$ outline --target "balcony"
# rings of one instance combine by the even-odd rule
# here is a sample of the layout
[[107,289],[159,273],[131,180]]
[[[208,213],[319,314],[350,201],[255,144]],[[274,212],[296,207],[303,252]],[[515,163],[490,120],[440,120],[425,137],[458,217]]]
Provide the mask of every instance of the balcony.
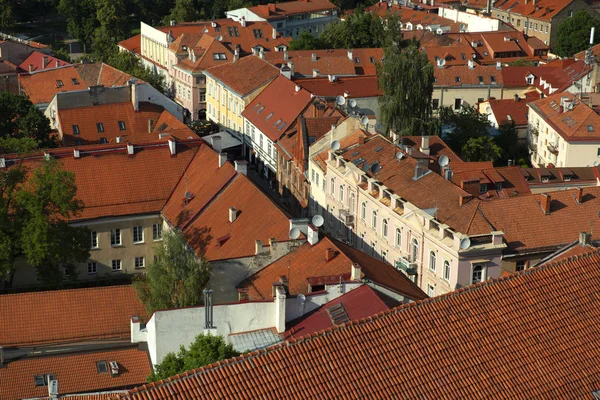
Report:
[[538,152],[537,151],[537,145],[536,143],[528,142],[528,148],[534,153]]
[[340,209],[339,212],[339,218],[345,226],[350,227],[350,226],[354,226],[355,215],[346,209]]
[[547,146],[548,151],[553,154],[556,155],[558,155],[559,151],[558,146],[553,143],[548,143]]
[[403,271],[405,273],[409,276],[413,276],[417,274],[417,263],[415,262],[411,262],[409,258],[403,257],[396,261],[396,266],[395,264],[396,269]]

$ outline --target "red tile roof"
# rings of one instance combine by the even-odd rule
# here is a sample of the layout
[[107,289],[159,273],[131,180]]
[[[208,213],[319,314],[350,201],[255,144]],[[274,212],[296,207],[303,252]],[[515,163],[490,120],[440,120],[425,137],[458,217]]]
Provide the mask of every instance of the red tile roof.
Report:
[[275,397],[291,399],[307,399],[349,397],[382,398],[591,398],[600,380],[600,365],[594,361],[600,354],[600,334],[596,322],[600,316],[599,296],[590,295],[590,288],[600,285],[600,254],[593,254],[533,269],[475,285],[441,296],[401,306],[378,315],[325,330],[312,335],[184,373],[160,382],[145,385],[132,390],[120,398],[154,400],[193,398]]
[[481,84],[488,85],[496,85],[500,87],[503,83],[503,75],[502,70],[497,69],[495,66],[488,66],[475,64],[472,70],[466,65],[459,65],[442,68],[434,67],[435,86],[451,86],[455,87],[479,85]]
[[346,293],[322,306],[313,313],[288,329],[283,335],[285,339],[297,338],[318,332],[337,325],[330,317],[330,312],[332,308],[343,307],[344,312],[347,316],[349,321],[353,321],[373,316],[390,308],[386,304],[373,289],[365,285]]
[[244,110],[242,114],[246,120],[250,122],[260,131],[268,137],[271,141],[276,142],[290,126],[294,123],[296,119],[312,102],[312,97],[310,93],[282,75],[280,75],[267,86]]
[[117,286],[11,294],[0,296],[0,318],[7,329],[0,330],[0,342],[4,347],[23,346],[81,341],[93,339],[128,339],[130,335],[130,318],[135,315],[146,317],[145,308],[138,299],[132,285]]
[[493,8],[505,11],[510,11],[511,14],[524,16],[533,19],[541,20],[549,22],[561,11],[572,3],[573,3],[573,0],[539,0],[534,3],[523,0],[499,0],[494,3]]
[[[514,66],[504,67],[502,71],[503,81],[505,87],[516,87],[533,86],[546,95],[552,94],[555,92],[561,92],[565,90],[575,82],[587,75],[590,71],[583,61],[577,61],[566,63],[553,63],[543,66]],[[527,77],[531,75],[534,79],[532,84],[527,84]]]
[[[32,70],[31,72],[38,72],[43,70],[50,69],[70,65],[70,63],[64,61],[49,55],[37,51],[33,51],[19,66],[21,72],[29,73],[30,71],[29,69],[31,65]],[[46,64],[44,68],[44,58],[46,58]]]
[[[199,72],[211,67],[224,64],[233,59],[233,53],[223,44],[214,37],[209,34],[202,34],[198,39],[196,34],[191,34],[192,38],[188,41],[184,40],[187,34],[182,34],[172,46],[183,43],[188,43],[189,55],[177,64],[177,68],[190,72]],[[215,54],[224,54],[227,60],[223,60],[219,58],[215,58]]]
[[[124,388],[144,384],[151,371],[151,365],[147,353],[136,348],[127,348],[105,351],[37,357],[30,357],[8,362],[0,371],[0,398],[8,400],[15,399],[44,397],[48,395],[48,386],[35,386],[33,378],[37,375],[52,374],[59,383],[59,392],[61,397],[66,394],[75,393],[105,391],[115,388]],[[116,361],[119,366],[119,374],[113,377],[110,372],[98,373],[96,361]],[[73,398],[81,400],[80,397]]]
[[527,106],[527,102],[523,99],[516,101],[513,99],[502,99],[504,100],[488,99],[489,105],[491,111],[494,115],[498,124],[500,125],[506,122],[510,123],[512,121],[514,122],[516,127],[521,127],[527,125],[527,115],[529,110]]
[[[288,277],[287,287],[289,295],[310,294],[309,282],[324,281],[333,282],[346,281],[350,280],[351,267],[354,262],[360,264],[364,278],[389,288],[413,300],[425,298],[425,294],[403,274],[397,271],[390,265],[371,257],[329,237],[325,236],[316,245],[311,245],[307,242],[278,260],[241,282],[238,287],[248,289],[249,300],[260,300],[272,298],[272,285],[283,277]],[[327,249],[333,249],[335,256],[327,262],[326,255]]]
[[295,1],[290,1],[273,4],[273,3],[266,4],[249,7],[248,10],[259,16],[268,20],[272,20],[283,19],[289,16],[306,13],[337,9],[337,6],[327,0],[299,0]]
[[294,82],[315,95],[325,97],[334,97],[346,94],[348,98],[364,98],[381,96],[382,92],[378,87],[377,78],[376,74],[369,76],[341,77],[336,77],[335,82],[330,82],[329,77],[319,78],[296,79]]
[[141,34],[139,34],[125,40],[118,42],[118,46],[135,54],[141,54]]
[[279,70],[267,62],[255,56],[249,56],[240,58],[238,61],[212,67],[206,70],[205,74],[221,82],[229,88],[240,95],[245,96],[276,78],[279,74]]
[[83,81],[74,66],[67,66],[59,68],[47,70],[32,74],[19,75],[19,81],[23,93],[29,97],[33,104],[50,103],[56,93],[63,92],[87,89],[82,83]]

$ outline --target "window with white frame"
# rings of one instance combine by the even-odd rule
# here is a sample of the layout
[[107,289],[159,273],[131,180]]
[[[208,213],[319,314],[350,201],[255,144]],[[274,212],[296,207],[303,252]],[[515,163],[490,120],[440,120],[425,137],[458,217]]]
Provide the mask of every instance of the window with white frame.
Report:
[[134,226],[133,229],[133,243],[143,243],[144,241],[144,235],[143,226]]
[[480,264],[478,264],[473,266],[472,271],[472,279],[471,283],[473,284],[478,283],[483,281],[484,277],[484,267]]
[[448,260],[444,260],[444,265],[443,276],[444,280],[449,281],[450,277],[450,264]]
[[387,238],[388,236],[388,221],[387,219],[383,219],[382,224],[382,233],[383,237]]
[[433,285],[429,284],[427,286],[427,295],[430,297],[434,297],[435,295],[435,287]]
[[430,252],[429,263],[429,269],[434,272],[435,272],[436,268],[436,255],[434,251],[432,251]]
[[96,274],[97,272],[97,263],[95,262],[89,262],[87,268],[88,275],[89,274]]
[[153,224],[153,240],[155,241],[162,240],[162,224],[158,223],[157,224]]
[[372,229],[374,229],[374,231],[377,227],[377,211],[373,211],[372,216]]
[[363,202],[361,205],[361,218],[364,222],[366,218],[366,202]]
[[115,271],[121,271],[122,269],[122,264],[120,259],[114,259],[116,260],[112,260],[112,270]]
[[398,247],[401,247],[402,241],[402,234],[401,229],[397,228],[396,231],[395,245]]
[[97,249],[98,247],[98,236],[96,231],[91,231],[90,234],[90,241],[91,239],[90,248],[93,249]]
[[339,187],[339,199],[340,203],[343,203],[344,201],[344,187],[345,186],[341,185]]
[[145,259],[142,255],[142,257],[135,257],[134,263],[134,267],[137,269],[146,267],[145,266]]
[[121,234],[120,229],[112,229],[110,234],[111,236],[111,246],[120,246],[121,244]]
[[415,262],[418,258],[419,243],[418,242],[416,238],[414,238],[412,239],[411,252],[411,261]]
[[335,180],[333,177],[331,180],[330,191],[330,195],[331,193],[332,197],[334,197],[335,191]]

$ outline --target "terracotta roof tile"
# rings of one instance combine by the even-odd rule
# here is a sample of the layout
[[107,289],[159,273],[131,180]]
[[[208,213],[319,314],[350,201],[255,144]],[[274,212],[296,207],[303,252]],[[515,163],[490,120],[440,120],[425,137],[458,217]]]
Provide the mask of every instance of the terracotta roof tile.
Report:
[[[179,44],[184,43],[192,43],[188,45],[189,52],[189,56],[185,58],[177,64],[177,68],[192,72],[202,71],[211,67],[224,64],[233,59],[233,53],[223,44],[209,34],[203,34],[194,41],[195,35],[191,35],[190,41],[184,40],[180,41]],[[224,54],[227,60],[223,60],[214,56],[219,53]],[[186,34],[182,34],[180,38],[184,38]],[[176,45],[175,41],[172,45]]]
[[[49,55],[37,51],[33,51],[19,66],[21,72],[29,73],[31,71],[29,69],[31,64],[32,72],[37,72],[48,69],[53,69],[59,67],[70,65],[70,63],[64,61]],[[44,57],[46,57],[46,65],[44,68]]]
[[41,71],[37,73],[31,74],[20,75],[19,80],[23,93],[29,97],[33,104],[50,103],[56,93],[63,92],[86,89],[82,83],[84,82],[73,65],[64,67]]
[[327,0],[312,0],[308,1],[304,0],[298,0],[296,1],[290,1],[273,4],[273,3],[266,4],[249,7],[248,10],[259,16],[268,20],[282,19],[292,15],[328,10],[333,10],[337,9],[337,6]]
[[234,62],[212,67],[206,70],[205,73],[226,85],[226,86],[240,95],[244,96],[273,80],[279,75],[279,70],[267,62],[255,56],[246,56]]
[[434,68],[435,86],[452,86],[456,87],[478,85],[482,84],[487,85],[498,85],[500,88],[503,83],[503,77],[502,70],[498,70],[495,66],[476,65],[471,70],[468,66],[462,65],[452,66],[444,68]]
[[[383,49],[379,48],[360,48],[351,50],[341,49],[315,50],[308,50],[288,51],[288,61],[284,60],[284,52],[270,52],[265,54],[266,60],[273,64],[279,68],[284,64],[290,62],[294,62],[294,70],[296,74],[300,74],[308,77],[313,76],[313,69],[317,69],[321,75],[376,75],[375,64],[382,61],[383,55]],[[317,60],[314,62],[312,58],[315,53]]]
[[159,383],[141,386],[120,397],[130,399],[154,399],[238,397],[304,399],[349,397],[388,398],[590,398],[592,392],[598,390],[600,367],[593,359],[599,357],[600,333],[595,322],[600,316],[600,304],[597,296],[590,295],[590,287],[600,286],[600,255],[596,253],[564,262],[536,268],[472,286],[441,296],[405,305],[370,317],[216,364],[187,372]]
[[496,8],[504,11],[508,11],[512,14],[520,15],[535,19],[551,22],[553,17],[574,1],[570,0],[540,0],[535,3],[522,0],[499,0],[494,3],[494,8]]
[[[44,397],[48,395],[48,386],[35,386],[33,378],[37,375],[52,374],[59,383],[59,392],[62,398],[63,394],[104,391],[116,388],[124,388],[143,384],[152,371],[147,353],[137,349],[127,348],[116,350],[26,358],[8,362],[0,371],[0,399],[15,399]],[[119,374],[112,377],[110,372],[98,373],[96,361],[116,361],[119,366]],[[82,397],[71,397],[73,399],[86,400]],[[110,398],[108,394],[101,398]]]
[[343,77],[336,77],[335,82],[330,82],[328,77],[320,78],[314,78],[298,79],[293,82],[317,96],[330,97],[335,97],[341,95],[347,92],[347,98],[363,98],[380,96],[382,93],[378,86],[376,74],[367,76]]
[[[562,92],[574,83],[590,72],[583,61],[568,62],[566,66],[564,63],[551,63],[544,66],[514,66],[504,67],[502,71],[503,81],[505,87],[520,87],[529,86],[537,89],[546,95],[550,95],[556,92]],[[527,84],[527,78],[529,75],[533,76],[533,83]]]
[[134,314],[145,318],[146,312],[131,285],[63,290],[0,295],[0,318],[9,329],[0,329],[0,343],[5,347],[80,341],[94,339],[120,338],[125,339],[130,337],[130,319]]
[[139,34],[125,40],[118,42],[118,46],[128,51],[136,54],[140,54],[141,52],[141,34]]
[[498,100],[494,99],[488,100],[491,111],[493,113],[498,124],[502,124],[505,122],[513,121],[517,127],[527,125],[527,114],[528,112],[527,101],[523,100],[516,101],[511,99]]

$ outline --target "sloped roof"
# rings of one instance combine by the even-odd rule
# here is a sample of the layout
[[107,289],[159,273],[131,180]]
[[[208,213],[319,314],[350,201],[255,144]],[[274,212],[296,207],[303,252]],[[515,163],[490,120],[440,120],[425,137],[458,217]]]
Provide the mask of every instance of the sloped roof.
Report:
[[29,97],[33,104],[50,103],[56,93],[63,92],[86,89],[82,79],[74,66],[67,66],[58,68],[46,70],[31,74],[23,74],[19,76],[19,80],[22,91]]
[[207,69],[205,73],[234,91],[239,95],[244,96],[261,87],[271,81],[279,75],[279,70],[267,62],[255,56],[241,57],[238,61],[215,66]]
[[[183,43],[188,43],[189,53],[193,58],[187,57],[177,64],[178,68],[191,72],[198,72],[214,66],[224,64],[233,59],[233,54],[228,48],[211,35],[207,34],[203,34],[198,38],[195,37],[198,35],[189,34],[193,37],[188,41],[184,39],[186,34],[182,34],[171,46],[181,46],[183,49]],[[214,56],[217,54],[224,54],[227,60],[223,60],[218,56]]]
[[278,3],[271,3],[249,7],[248,10],[267,20],[281,19],[293,15],[328,10],[334,10],[338,7],[327,0],[297,0]]
[[7,329],[0,330],[0,342],[4,347],[17,346],[28,346],[44,344],[62,343],[95,339],[128,339],[130,335],[130,318],[135,315],[143,317],[147,315],[132,286],[131,285],[117,286],[11,294],[0,296],[0,318]]
[[[578,61],[570,60],[566,63],[560,62],[561,63],[553,62],[543,66],[514,66],[504,67],[502,71],[503,82],[505,87],[518,87],[531,86],[536,88],[546,95],[550,95],[556,92],[561,92],[565,90],[575,82],[587,75],[590,71],[583,61]],[[531,75],[534,79],[532,84],[526,83],[526,78]]]
[[378,87],[377,78],[376,74],[367,76],[337,77],[333,83],[326,77],[299,79],[293,81],[316,96],[331,97],[342,96],[347,92],[347,98],[364,98],[381,96],[382,92]]
[[481,85],[479,84],[503,86],[503,76],[502,71],[493,66],[479,65],[475,64],[472,70],[467,65],[459,65],[442,68],[435,67],[434,70],[435,81],[434,86],[451,86],[455,87]]
[[512,99],[505,99],[501,100],[493,99],[488,99],[489,106],[499,125],[503,124],[505,122],[513,121],[517,127],[527,125],[527,116],[528,112],[527,101],[523,99],[516,101]]
[[[116,388],[130,387],[143,384],[151,372],[150,360],[146,352],[135,348],[127,348],[104,351],[25,358],[8,362],[0,371],[0,399],[15,399],[44,397],[48,395],[48,386],[35,386],[33,378],[37,375],[52,374],[59,383],[59,393],[62,394],[104,391]],[[96,361],[116,361],[119,366],[119,374],[113,377],[110,372],[98,373]]]
[[[70,65],[70,63],[64,61],[50,55],[46,54],[37,51],[33,51],[19,66],[21,72],[29,73],[29,66],[32,65],[32,72],[36,72],[44,70],[49,69]],[[47,62],[44,68],[44,56]]]
[[273,397],[293,399],[350,397],[391,398],[591,398],[600,383],[600,365],[594,360],[600,356],[600,329],[596,322],[600,316],[599,296],[590,295],[590,288],[600,285],[600,254],[594,253],[563,262],[535,268],[461,289],[441,296],[404,305],[368,318],[321,331],[315,334],[181,374],[163,381],[139,387],[120,397],[131,399],[171,399],[189,397]]
[[511,14],[520,15],[535,19],[542,20],[550,22],[553,17],[573,2],[573,0],[539,0],[535,2],[529,2],[525,0],[500,0],[495,2],[493,8],[511,12]]

